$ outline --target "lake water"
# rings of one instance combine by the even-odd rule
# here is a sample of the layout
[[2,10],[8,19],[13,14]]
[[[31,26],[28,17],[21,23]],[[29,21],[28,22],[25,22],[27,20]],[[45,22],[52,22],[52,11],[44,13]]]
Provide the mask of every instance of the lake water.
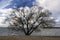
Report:
[[[60,29],[41,29],[41,31],[39,32],[34,32],[30,35],[35,36],[60,36]],[[19,31],[13,31],[5,27],[6,28],[2,27],[0,29],[0,36],[7,36],[11,35],[9,36],[14,35],[18,35],[16,36],[21,35],[19,36],[23,35],[21,36],[25,35],[23,32]]]

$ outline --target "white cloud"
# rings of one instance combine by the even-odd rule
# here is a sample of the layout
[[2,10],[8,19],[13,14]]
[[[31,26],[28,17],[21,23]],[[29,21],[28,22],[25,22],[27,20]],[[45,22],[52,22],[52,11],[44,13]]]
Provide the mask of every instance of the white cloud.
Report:
[[36,0],[38,3],[38,5],[50,10],[51,12],[56,13],[58,12],[59,14],[60,10],[60,0]]
[[39,6],[41,6],[51,11],[52,12],[54,17],[58,18],[60,15],[60,0],[36,0]]
[[[4,20],[5,22],[6,17],[4,16],[7,16],[12,13],[9,13],[13,10],[10,8],[8,9],[0,9],[0,13],[3,13],[1,14],[0,15],[0,26],[5,27],[9,26],[8,25],[8,23],[3,24]],[[6,26],[3,26],[4,25]]]
[[56,10],[60,11],[59,7],[60,9],[60,3],[59,5],[60,1],[60,0],[36,0],[40,5],[41,6],[42,6],[48,9],[58,11]]
[[5,20],[2,19],[0,19],[0,23],[1,23]]
[[9,25],[7,21],[5,24],[0,23],[0,27],[9,27],[7,26]]
[[3,8],[10,4],[12,0],[2,0],[0,3],[0,8]]
[[5,13],[9,13],[13,10],[10,8],[8,9],[0,9],[0,12]]
[[59,22],[60,20],[56,20],[54,21]]
[[60,22],[60,0],[36,0],[38,5],[44,7],[44,8],[49,10],[54,14],[52,15],[56,20],[55,21],[59,23],[60,23],[59,20]]

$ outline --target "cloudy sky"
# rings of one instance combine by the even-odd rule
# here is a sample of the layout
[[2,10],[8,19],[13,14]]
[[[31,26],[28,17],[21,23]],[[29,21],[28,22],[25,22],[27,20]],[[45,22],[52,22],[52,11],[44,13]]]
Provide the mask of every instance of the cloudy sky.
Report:
[[16,7],[17,7],[26,6],[24,5],[31,7],[35,1],[39,6],[45,7],[43,8],[50,10],[53,14],[54,19],[55,18],[59,25],[60,23],[59,24],[60,16],[60,3],[59,5],[60,1],[60,0],[0,0],[0,23],[1,25],[5,23],[5,24],[9,24],[2,21],[6,21],[5,20],[9,15],[10,17],[10,13],[6,14],[5,13],[9,10],[11,10],[11,8]]
[[56,19],[57,25],[58,26],[60,26],[60,0],[36,0],[38,5],[43,7],[49,10],[53,13],[53,17]]

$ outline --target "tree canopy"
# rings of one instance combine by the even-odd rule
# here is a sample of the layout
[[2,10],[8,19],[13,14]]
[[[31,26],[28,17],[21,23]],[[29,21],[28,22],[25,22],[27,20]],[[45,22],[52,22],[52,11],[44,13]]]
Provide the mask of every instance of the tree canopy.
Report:
[[49,10],[45,9],[41,8],[43,7],[37,6],[33,6],[29,8],[30,7],[24,6],[26,7],[22,7],[13,9],[12,13],[11,11],[12,15],[8,20],[10,24],[9,27],[14,30],[21,31],[22,31],[26,34],[24,35],[29,35],[34,31],[38,29],[40,30],[40,28],[47,27],[53,27],[55,25],[55,21],[54,21],[53,17],[51,17],[52,14]]

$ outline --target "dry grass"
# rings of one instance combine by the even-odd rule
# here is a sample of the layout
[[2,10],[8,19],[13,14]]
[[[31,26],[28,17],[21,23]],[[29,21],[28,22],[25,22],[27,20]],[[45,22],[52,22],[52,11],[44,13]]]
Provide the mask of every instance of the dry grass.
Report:
[[0,36],[0,40],[60,40],[60,37],[39,37],[27,36]]

